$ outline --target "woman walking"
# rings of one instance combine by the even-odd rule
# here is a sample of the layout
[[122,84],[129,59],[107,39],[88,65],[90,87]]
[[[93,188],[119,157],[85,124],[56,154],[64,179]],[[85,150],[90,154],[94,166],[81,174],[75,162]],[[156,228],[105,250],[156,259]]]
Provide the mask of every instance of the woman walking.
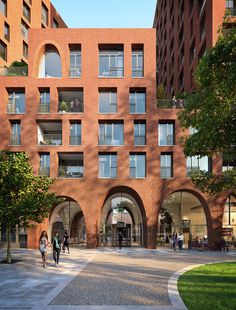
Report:
[[58,267],[59,265],[59,260],[61,248],[61,243],[58,232],[56,232],[55,237],[53,239],[53,258],[55,262],[55,267]]
[[67,232],[66,230],[64,234],[63,245],[63,252],[64,254],[67,247],[68,255],[70,253],[69,248],[69,237],[67,233]]
[[43,231],[41,234],[39,241],[39,248],[42,258],[43,267],[46,268],[46,260],[47,248],[49,244],[48,239],[48,237],[46,231]]

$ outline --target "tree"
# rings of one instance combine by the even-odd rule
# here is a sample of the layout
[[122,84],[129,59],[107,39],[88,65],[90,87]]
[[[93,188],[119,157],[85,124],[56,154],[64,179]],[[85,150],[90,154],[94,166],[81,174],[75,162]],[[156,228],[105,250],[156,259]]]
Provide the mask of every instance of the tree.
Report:
[[3,223],[6,228],[7,238],[7,262],[11,264],[11,241],[10,235],[11,229],[17,225],[24,227],[26,227],[33,222],[41,223],[48,215],[53,204],[59,202],[59,200],[54,193],[49,191],[49,187],[53,182],[53,180],[45,176],[33,176],[32,168],[28,161],[28,156],[24,153],[15,153],[7,151],[2,151],[0,154],[0,223]]
[[[195,133],[182,139],[184,146],[184,151],[187,156],[192,156],[196,155],[213,157],[223,155],[229,161],[235,160],[236,155],[236,73],[236,29],[232,28],[227,34],[223,35],[223,31],[220,35],[216,45],[203,56],[196,70],[195,75],[196,89],[192,94],[188,94],[185,98],[187,103],[185,109],[179,113],[180,124],[184,129],[191,127],[197,129]],[[232,169],[231,171],[223,172],[222,175],[214,175],[210,173],[202,172],[195,172],[191,174],[191,178],[196,185],[201,187],[202,191],[214,194],[228,189],[232,190],[236,190],[235,177],[236,179],[236,170]]]

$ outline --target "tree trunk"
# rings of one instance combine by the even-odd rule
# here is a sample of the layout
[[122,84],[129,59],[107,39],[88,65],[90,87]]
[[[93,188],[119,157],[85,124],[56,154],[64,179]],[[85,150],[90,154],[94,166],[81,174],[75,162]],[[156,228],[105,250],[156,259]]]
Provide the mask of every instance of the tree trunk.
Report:
[[10,236],[11,227],[7,227],[7,263],[11,263],[12,262],[11,253],[11,234]]

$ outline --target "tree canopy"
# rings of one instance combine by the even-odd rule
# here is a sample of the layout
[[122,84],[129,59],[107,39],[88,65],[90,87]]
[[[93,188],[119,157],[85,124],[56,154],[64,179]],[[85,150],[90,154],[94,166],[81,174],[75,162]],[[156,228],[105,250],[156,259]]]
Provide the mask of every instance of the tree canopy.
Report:
[[[179,113],[179,118],[181,126],[185,129],[191,127],[196,129],[195,133],[188,136],[183,137],[184,151],[187,156],[192,156],[196,155],[213,157],[216,156],[224,156],[226,160],[231,161],[236,159],[236,29],[231,29],[226,35],[221,34],[216,44],[212,49],[208,50],[201,60],[196,70],[195,75],[196,89],[193,93],[186,95],[186,105],[184,110]],[[198,186],[205,184],[200,188],[204,191],[214,194],[221,191],[229,189],[236,190],[235,180],[236,178],[236,172],[234,168],[231,171],[223,172],[222,175],[214,175],[210,173],[202,172],[194,172],[191,176],[194,183]]]

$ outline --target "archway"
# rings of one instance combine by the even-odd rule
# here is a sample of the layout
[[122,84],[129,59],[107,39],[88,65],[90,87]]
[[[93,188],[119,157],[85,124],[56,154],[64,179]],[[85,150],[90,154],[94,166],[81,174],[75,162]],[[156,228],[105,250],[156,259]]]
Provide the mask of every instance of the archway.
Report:
[[222,228],[222,236],[225,237],[231,241],[234,241],[232,242],[236,243],[236,197],[234,194],[230,194],[227,199],[225,203],[224,210]]
[[191,242],[195,240],[203,243],[207,244],[207,223],[205,214],[203,206],[200,200],[193,194],[187,191],[178,191],[170,194],[164,201],[159,214],[158,241],[164,243],[169,243],[173,234],[173,233],[177,233],[182,232],[184,236],[184,246],[187,247],[191,246]]
[[50,241],[55,234],[55,232],[58,232],[61,239],[63,239],[63,236],[66,230],[70,237],[70,246],[86,246],[86,228],[84,216],[82,210],[77,202],[68,200],[56,206],[52,212],[50,217],[49,228],[49,239]]
[[118,238],[120,232],[122,235],[122,246],[145,246],[146,224],[146,218],[142,214],[139,203],[137,201],[132,195],[125,192],[119,192],[111,194],[106,200],[104,204],[102,212],[100,229],[99,236],[99,246],[118,246],[119,241]]
[[39,64],[38,77],[62,77],[62,71],[61,58],[57,49],[54,45],[50,44],[46,44],[42,53]]

